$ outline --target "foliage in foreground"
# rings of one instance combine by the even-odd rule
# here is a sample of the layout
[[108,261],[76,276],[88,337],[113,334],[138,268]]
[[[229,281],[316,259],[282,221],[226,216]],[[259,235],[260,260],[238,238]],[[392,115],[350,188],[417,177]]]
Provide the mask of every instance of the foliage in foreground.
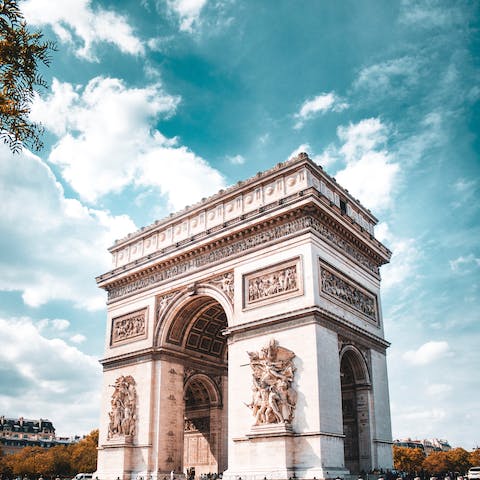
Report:
[[93,472],[96,470],[98,437],[98,430],[94,430],[78,443],[66,446],[60,445],[47,449],[39,447],[26,447],[14,454],[8,455],[0,455],[0,473],[4,476],[53,477],[58,476],[72,476],[79,472]]
[[461,474],[465,474],[471,466],[480,466],[480,449],[477,449],[470,453],[462,448],[456,448],[446,452],[434,452],[426,457],[422,450],[414,448],[401,447],[393,445],[394,468],[399,471],[405,472],[411,475],[417,475],[421,472],[426,472],[433,475],[440,475],[449,472],[457,472]]
[[43,145],[41,138],[43,131],[42,126],[29,120],[30,111],[35,92],[47,87],[46,82],[39,72],[39,66],[43,64],[48,66],[50,62],[50,52],[56,50],[56,45],[52,42],[43,40],[43,35],[40,31],[30,32],[27,26],[22,13],[17,4],[17,0],[0,0],[0,139],[9,146],[14,153],[18,153],[24,144],[35,150],[39,150]]

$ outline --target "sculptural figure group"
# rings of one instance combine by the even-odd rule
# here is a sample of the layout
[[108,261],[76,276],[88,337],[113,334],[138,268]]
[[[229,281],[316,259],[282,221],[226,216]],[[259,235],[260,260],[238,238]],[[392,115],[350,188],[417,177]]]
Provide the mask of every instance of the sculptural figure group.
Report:
[[255,418],[255,425],[282,423],[290,425],[293,419],[297,399],[297,395],[292,385],[295,369],[293,363],[294,353],[287,349],[279,346],[277,341],[271,340],[268,346],[261,349],[261,352],[248,352],[252,369],[253,381],[252,389],[253,397],[250,407]]
[[297,273],[296,266],[294,265],[289,267],[267,274],[256,277],[249,280],[248,291],[248,300],[251,302],[277,294],[297,289]]
[[112,395],[111,404],[111,410],[109,414],[110,421],[108,431],[108,438],[121,435],[127,435],[134,436],[136,429],[136,397],[135,380],[130,376],[121,376],[116,379],[114,386],[115,389]]

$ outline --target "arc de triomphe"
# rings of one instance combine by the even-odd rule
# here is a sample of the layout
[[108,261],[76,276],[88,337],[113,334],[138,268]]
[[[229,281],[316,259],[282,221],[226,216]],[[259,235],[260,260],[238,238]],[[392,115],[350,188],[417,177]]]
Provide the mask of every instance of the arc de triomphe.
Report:
[[181,474],[224,473],[224,478],[249,480],[301,478],[320,479],[392,466],[391,430],[385,348],[381,310],[379,267],[389,261],[390,251],[374,238],[375,217],[303,153],[294,158],[117,241],[111,249],[113,269],[97,278],[98,285],[108,291],[108,311],[100,431],[97,474],[99,480],[132,479],[154,480]]

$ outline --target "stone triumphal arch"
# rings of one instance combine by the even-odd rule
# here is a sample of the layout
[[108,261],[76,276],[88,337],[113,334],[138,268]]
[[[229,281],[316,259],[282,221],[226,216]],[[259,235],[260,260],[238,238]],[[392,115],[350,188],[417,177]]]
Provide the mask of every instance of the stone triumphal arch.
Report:
[[375,217],[303,153],[292,159],[117,241],[111,249],[113,269],[97,278],[98,285],[108,291],[108,311],[97,474],[99,480],[161,480],[173,476],[223,472],[224,479],[249,479],[327,478],[379,468],[392,468],[390,418],[384,337],[379,294],[380,282],[379,267],[389,261],[390,253],[374,236]]

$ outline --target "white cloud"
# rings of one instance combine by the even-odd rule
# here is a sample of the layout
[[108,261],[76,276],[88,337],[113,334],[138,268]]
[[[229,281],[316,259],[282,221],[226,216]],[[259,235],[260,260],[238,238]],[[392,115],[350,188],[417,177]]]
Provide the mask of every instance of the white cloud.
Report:
[[70,324],[71,323],[67,320],[63,319],[52,319],[51,322],[53,328],[58,331],[63,331],[69,328]]
[[471,271],[471,267],[480,267],[480,258],[476,258],[473,254],[470,254],[466,256],[461,256],[453,260],[449,261],[450,268],[453,272],[458,273],[468,273]]
[[304,144],[299,145],[296,149],[291,152],[287,159],[287,160],[293,158],[297,156],[301,153],[307,153],[310,157],[311,152],[311,148],[309,144],[308,143],[304,143]]
[[[35,308],[51,300],[70,300],[78,307],[92,310],[104,307],[105,298],[103,292],[96,288],[94,277],[110,268],[110,259],[107,250],[114,240],[137,228],[127,216],[113,216],[104,211],[87,208],[76,200],[65,198],[62,187],[58,184],[49,168],[36,156],[25,150],[22,154],[13,156],[7,147],[2,145],[0,149],[0,162],[2,174],[0,178],[0,194],[2,198],[2,208],[0,212],[0,228],[2,232],[3,246],[0,256],[0,267],[3,273],[0,279],[0,291],[20,291],[25,303]],[[66,327],[66,320],[51,320],[47,325],[60,330]]]
[[238,154],[234,156],[227,156],[227,160],[233,165],[243,165],[245,162],[245,158],[241,155]]
[[294,126],[296,130],[302,128],[305,122],[313,118],[320,113],[324,113],[330,110],[338,112],[348,108],[348,104],[341,99],[333,92],[323,93],[311,99],[305,100],[298,113],[294,114],[294,117],[297,121]]
[[32,108],[32,118],[43,123],[45,127],[60,137],[49,156],[49,161],[59,166],[62,176],[79,194],[83,200],[93,203],[103,196],[113,192],[119,192],[129,184],[156,188],[167,197],[169,208],[177,209],[215,192],[225,186],[225,179],[218,171],[210,167],[206,161],[178,143],[178,138],[168,139],[157,130],[152,130],[152,125],[161,117],[167,118],[174,113],[180,99],[165,93],[157,82],[144,88],[128,88],[121,80],[109,78],[95,77],[84,88],[55,80],[52,84],[52,94],[44,99],[37,98]]
[[106,10],[99,7],[94,8],[91,4],[91,0],[74,0],[59,2],[53,2],[49,0],[27,0],[21,3],[21,8],[29,25],[39,26],[50,25],[62,42],[74,44],[78,56],[91,60],[96,60],[93,50],[94,45],[102,42],[106,42],[114,45],[124,53],[135,55],[144,54],[144,48],[141,41],[135,34],[125,17],[110,10]]
[[84,335],[80,334],[76,334],[70,337],[70,341],[77,344],[83,343],[86,339],[86,338]]
[[387,127],[377,118],[369,118],[345,127],[339,127],[337,131],[338,137],[344,143],[338,152],[345,160],[346,166],[335,175],[338,182],[370,209],[383,210],[390,206],[394,186],[399,169],[399,165],[393,161],[391,154],[384,147],[388,131]]
[[191,33],[200,20],[201,12],[208,0],[167,0],[167,4],[170,9],[178,15],[180,22],[180,30]]
[[338,127],[337,132],[338,137],[344,143],[340,150],[345,157],[347,161],[354,161],[359,159],[365,154],[369,153],[379,147],[383,147],[387,139],[387,127],[377,118],[367,118],[355,124],[350,123],[347,127],[342,126]]
[[30,318],[0,318],[0,329],[2,333],[2,347],[0,351],[0,384],[10,386],[0,390],[0,411],[29,418],[43,418],[47,415],[57,429],[57,434],[78,434],[87,433],[96,426],[91,420],[98,418],[98,412],[101,372],[101,368],[96,359],[83,353],[75,347],[69,345],[60,338],[45,338]]
[[359,74],[353,85],[354,89],[365,89],[369,97],[378,96],[379,92],[385,93],[390,92],[392,88],[395,88],[395,93],[397,97],[401,88],[409,88],[419,80],[420,74],[419,70],[420,66],[418,59],[410,56],[406,56],[371,65],[362,69]]
[[426,29],[435,28],[440,28],[451,25],[463,23],[464,18],[468,11],[468,9],[459,8],[455,5],[450,5],[446,1],[446,5],[442,2],[438,2],[434,0],[428,0],[424,2],[418,2],[414,0],[403,0],[401,6],[399,18],[401,23]]
[[287,160],[297,156],[299,154],[304,152],[308,154],[310,159],[324,168],[326,168],[333,164],[338,159],[335,152],[329,148],[325,149],[320,155],[315,155],[309,143],[302,144],[293,151],[291,153],[288,157]]
[[452,353],[447,341],[429,341],[420,346],[417,350],[409,350],[403,354],[403,359],[413,365],[426,365],[436,361],[447,356],[451,356]]
[[381,272],[382,278],[382,288],[388,290],[405,282],[411,285],[416,277],[416,270],[420,256],[421,255],[418,249],[416,239],[396,237],[391,233],[389,226],[386,222],[381,222],[375,228],[375,237],[381,242],[386,244],[392,252],[392,256],[389,264],[382,266]]

